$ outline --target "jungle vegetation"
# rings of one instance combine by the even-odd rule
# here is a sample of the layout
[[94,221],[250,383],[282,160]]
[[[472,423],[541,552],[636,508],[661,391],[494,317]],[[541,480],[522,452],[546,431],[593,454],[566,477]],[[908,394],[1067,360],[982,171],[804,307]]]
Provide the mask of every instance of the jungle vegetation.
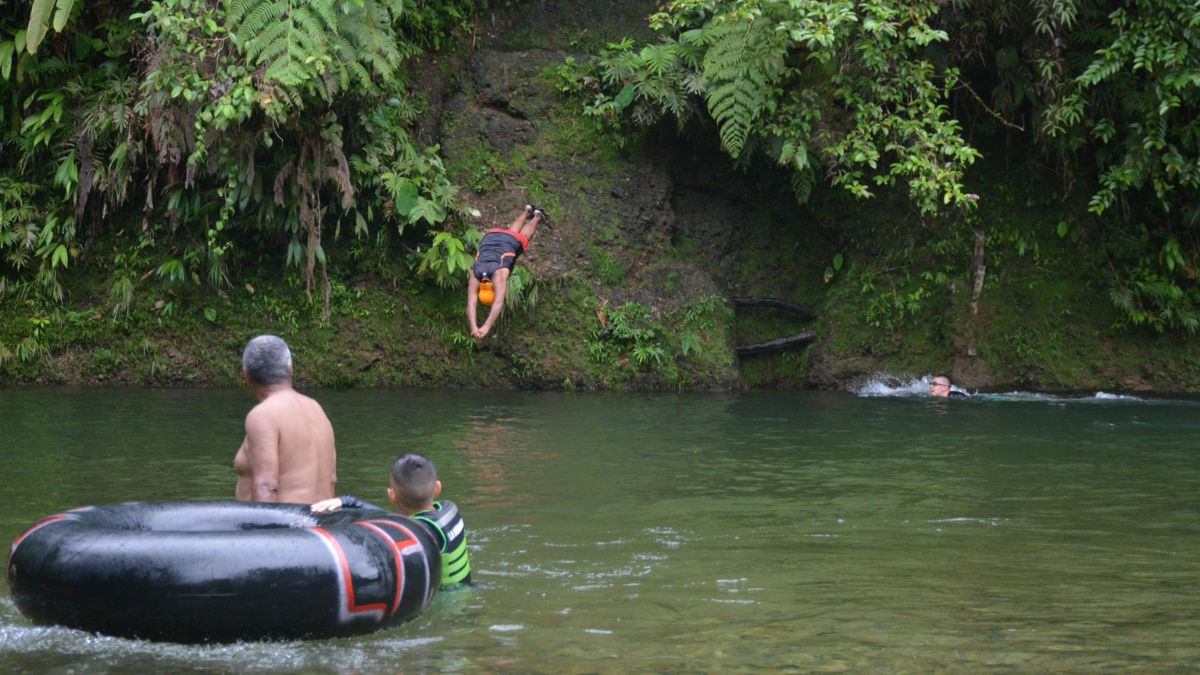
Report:
[[964,136],[964,123],[981,127],[993,137],[1025,137],[1070,191],[1081,185],[1090,195],[1086,211],[1059,222],[1058,234],[1091,243],[1110,286],[1110,297],[1130,325],[1195,334],[1200,327],[1200,289],[1196,284],[1200,237],[1200,4],[1173,1],[1093,2],[1072,0],[806,1],[746,1],[677,0],[649,19],[662,40],[639,47],[627,40],[602,53],[599,77],[604,85],[588,112],[607,123],[657,124],[665,116],[684,126],[698,117],[712,124],[731,159],[748,164],[756,154],[791,171],[795,200],[805,203],[818,183],[840,187],[861,198],[871,198],[882,187],[901,185],[924,217],[946,216],[969,228],[978,197],[963,185],[964,170],[981,155]]
[[[460,51],[485,0],[165,0],[116,3],[99,0],[0,0],[0,305],[23,320],[21,335],[0,343],[0,363],[43,359],[54,327],[72,319],[63,304],[73,273],[103,288],[104,313],[113,321],[128,319],[138,293],[151,284],[172,300],[152,309],[167,321],[183,302],[245,284],[245,269],[265,263],[291,268],[307,296],[328,318],[331,271],[384,271],[378,260],[400,256],[408,274],[441,286],[460,284],[472,257],[471,210],[445,168],[438,148],[414,140],[425,102],[411,88],[412,66],[426,53]],[[889,190],[905,195],[919,222],[972,232],[980,199],[963,178],[982,153],[975,140],[1020,138],[1068,189],[1088,194],[1086,210],[1063,217],[1056,233],[1087,249],[1128,329],[1192,335],[1200,325],[1200,5],[1182,0],[937,0],[675,0],[648,17],[657,41],[612,43],[570,74],[570,89],[585,98],[585,113],[618,143],[640,128],[665,125],[715,135],[732,162],[745,166],[764,161],[789,172],[791,191],[777,198],[805,203],[819,190],[837,190],[867,201]],[[341,258],[329,255],[331,241],[343,241]]]

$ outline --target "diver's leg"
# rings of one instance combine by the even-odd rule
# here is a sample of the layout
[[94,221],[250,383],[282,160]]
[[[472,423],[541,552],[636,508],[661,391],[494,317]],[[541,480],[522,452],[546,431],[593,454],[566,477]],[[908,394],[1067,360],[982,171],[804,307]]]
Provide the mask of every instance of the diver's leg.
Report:
[[531,240],[539,224],[543,222],[545,218],[544,212],[541,209],[533,210],[531,217],[524,221],[522,225],[518,227],[510,228],[524,236],[527,241]]
[[508,229],[515,231],[520,231],[527,221],[533,216],[534,210],[532,206],[527,204],[510,225]]

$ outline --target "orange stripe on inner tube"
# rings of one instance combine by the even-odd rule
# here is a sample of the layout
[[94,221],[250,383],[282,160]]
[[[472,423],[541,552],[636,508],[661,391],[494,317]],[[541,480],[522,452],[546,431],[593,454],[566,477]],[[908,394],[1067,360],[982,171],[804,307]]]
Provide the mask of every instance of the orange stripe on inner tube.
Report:
[[332,534],[321,528],[309,528],[330,542],[338,558],[343,576],[347,594],[347,611],[351,613],[362,613],[376,611],[387,612],[386,604],[381,603],[377,604],[358,606],[355,603],[353,583],[348,561],[340,544]]

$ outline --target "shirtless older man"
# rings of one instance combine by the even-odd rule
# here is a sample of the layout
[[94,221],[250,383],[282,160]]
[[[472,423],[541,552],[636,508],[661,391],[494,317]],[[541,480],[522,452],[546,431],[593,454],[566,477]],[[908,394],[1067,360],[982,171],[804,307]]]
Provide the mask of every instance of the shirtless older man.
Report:
[[235,493],[236,499],[245,501],[299,503],[309,504],[334,497],[336,478],[336,451],[332,426],[320,405],[314,400],[294,390],[292,386],[292,361],[289,348],[280,337],[269,335],[254,337],[247,345],[243,355],[243,375],[260,402],[247,414],[245,421],[245,438],[234,459],[234,468],[238,477]]

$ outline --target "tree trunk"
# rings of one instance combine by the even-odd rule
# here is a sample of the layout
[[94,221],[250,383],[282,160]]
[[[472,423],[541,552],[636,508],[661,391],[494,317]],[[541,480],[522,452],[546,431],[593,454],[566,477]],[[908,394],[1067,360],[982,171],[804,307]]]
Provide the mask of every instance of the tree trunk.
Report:
[[806,343],[812,340],[815,336],[815,331],[803,331],[794,335],[781,338],[762,343],[736,347],[736,353],[740,356],[746,356],[781,350],[797,345]]

